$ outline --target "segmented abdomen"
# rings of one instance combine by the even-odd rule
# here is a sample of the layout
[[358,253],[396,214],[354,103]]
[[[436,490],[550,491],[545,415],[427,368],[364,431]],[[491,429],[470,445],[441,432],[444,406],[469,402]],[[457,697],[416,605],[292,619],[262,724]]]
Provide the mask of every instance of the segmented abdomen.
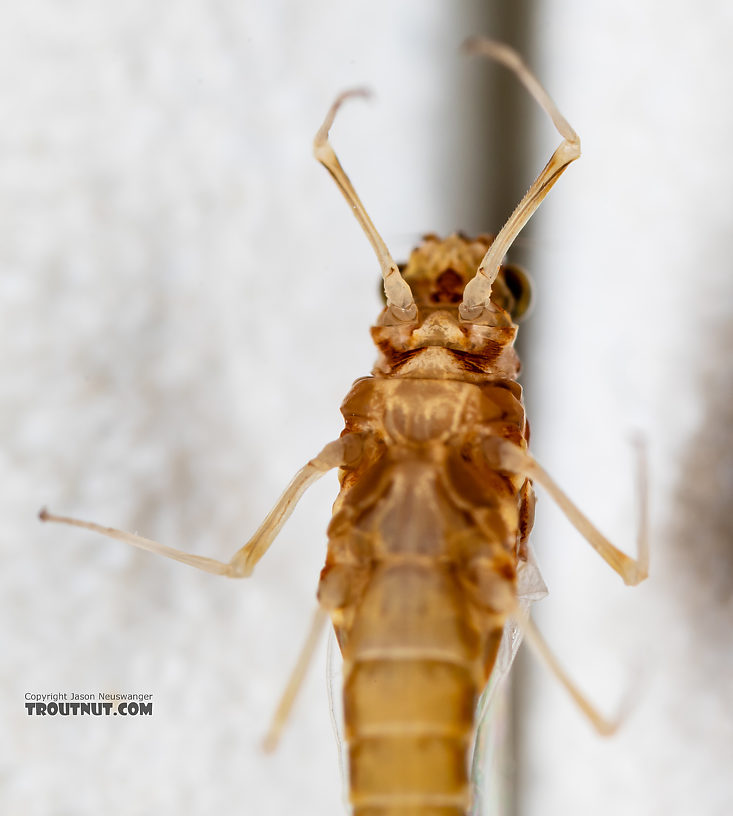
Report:
[[355,816],[429,816],[459,816],[465,813],[469,802],[467,767],[475,706],[483,676],[479,634],[471,624],[471,616],[459,582],[450,568],[407,560],[384,564],[373,573],[361,602],[359,612],[349,636],[345,669],[344,704],[347,739],[349,743],[351,799]]

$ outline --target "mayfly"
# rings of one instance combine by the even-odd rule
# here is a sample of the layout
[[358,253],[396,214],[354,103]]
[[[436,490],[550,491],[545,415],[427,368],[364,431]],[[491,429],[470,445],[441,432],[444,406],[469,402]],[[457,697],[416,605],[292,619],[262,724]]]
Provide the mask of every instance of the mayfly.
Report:
[[364,91],[346,91],[335,100],[314,140],[315,155],[333,177],[375,251],[382,273],[386,304],[371,334],[380,354],[371,376],[357,379],[341,407],[346,429],[300,470],[252,538],[226,563],[187,553],[129,533],[41,511],[41,519],[82,527],[219,575],[248,578],[309,486],[325,473],[338,467],[341,487],[328,530],[328,551],[318,590],[319,606],[306,644],[277,711],[267,742],[273,746],[285,721],[323,625],[330,615],[343,658],[343,720],[348,747],[349,797],[355,816],[462,816],[471,808],[469,761],[478,698],[490,679],[510,620],[553,671],[597,729],[608,734],[615,724],[599,714],[563,673],[526,614],[523,603],[543,587],[532,564],[528,542],[534,511],[533,483],[543,486],[578,530],[628,585],[635,585],[647,577],[648,551],[642,521],[636,561],[615,548],[582,514],[528,452],[529,432],[518,382],[519,362],[513,347],[518,321],[529,302],[528,280],[520,270],[502,261],[515,239],[564,170],[581,154],[578,136],[519,57],[509,46],[473,38],[466,47],[509,67],[548,114],[563,140],[496,237],[426,236],[402,268],[397,266],[359,199],[329,142],[329,132],[342,102]]

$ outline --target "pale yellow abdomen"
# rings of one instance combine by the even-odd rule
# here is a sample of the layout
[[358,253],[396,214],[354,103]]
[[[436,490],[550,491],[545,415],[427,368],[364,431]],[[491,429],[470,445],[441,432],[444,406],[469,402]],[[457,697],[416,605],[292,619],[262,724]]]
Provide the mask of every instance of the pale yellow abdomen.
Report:
[[344,649],[345,669],[344,708],[350,763],[350,794],[355,816],[385,816],[392,814],[463,816],[469,804],[468,763],[475,705],[483,674],[479,633],[470,625],[471,617],[459,583],[449,567],[389,560],[375,570],[360,604],[359,612]]

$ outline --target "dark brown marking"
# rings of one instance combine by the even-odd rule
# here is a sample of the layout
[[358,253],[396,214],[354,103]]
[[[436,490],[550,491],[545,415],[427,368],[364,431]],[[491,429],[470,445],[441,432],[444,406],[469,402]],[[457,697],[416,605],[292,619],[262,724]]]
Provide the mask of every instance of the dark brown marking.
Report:
[[435,289],[430,295],[431,302],[440,304],[447,303],[453,304],[460,303],[462,299],[465,282],[462,276],[455,269],[448,268],[439,275],[435,281]]
[[484,373],[489,370],[502,352],[504,347],[503,345],[494,341],[487,340],[481,354],[471,354],[451,349],[448,350],[454,357],[457,363],[468,373]]

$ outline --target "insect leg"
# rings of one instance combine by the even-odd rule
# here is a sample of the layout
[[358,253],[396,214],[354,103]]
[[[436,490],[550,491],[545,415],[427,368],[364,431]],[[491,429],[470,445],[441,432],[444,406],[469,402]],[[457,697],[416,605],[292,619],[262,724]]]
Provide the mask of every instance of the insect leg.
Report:
[[39,513],[40,520],[65,524],[91,530],[107,537],[120,540],[132,545],[184,563],[207,572],[237,578],[249,576],[257,563],[265,553],[294,509],[297,503],[307,489],[329,470],[339,467],[355,464],[361,456],[362,440],[360,433],[350,433],[326,445],[320,453],[299,470],[278,501],[252,537],[232,558],[228,563],[205,557],[194,555],[134,534],[69,517],[59,516],[49,513],[45,508]]
[[501,63],[511,70],[530,92],[552,120],[563,140],[539,175],[496,236],[481,262],[474,278],[466,285],[459,309],[461,318],[468,321],[475,320],[489,303],[492,285],[504,256],[520,232],[568,165],[580,156],[580,139],[536,78],[515,51],[504,44],[476,37],[465,42],[465,49],[471,53],[479,54]]
[[313,145],[315,158],[326,168],[343,194],[374,250],[380,265],[384,282],[384,287],[387,303],[397,320],[409,322],[415,318],[417,310],[409,285],[404,281],[397,266],[383,240],[371,220],[338,159],[328,139],[328,134],[340,107],[346,99],[357,96],[367,97],[369,93],[364,89],[352,89],[341,93],[333,103],[315,137]]
[[522,632],[527,643],[564,687],[581,710],[587,717],[598,732],[603,735],[611,735],[616,731],[622,719],[621,713],[611,720],[600,714],[575,685],[560,665],[547,644],[534,625],[528,614],[519,604],[515,604],[511,614]]
[[283,729],[291,713],[298,692],[302,684],[311,661],[321,633],[328,619],[327,611],[319,606],[314,614],[310,629],[273,717],[267,733],[263,741],[263,749],[268,752],[274,751],[277,746]]
[[494,437],[484,439],[483,448],[485,454],[494,467],[516,473],[520,473],[543,486],[555,501],[568,519],[602,557],[622,578],[627,585],[637,585],[647,578],[649,562],[646,469],[643,453],[639,453],[639,468],[640,520],[637,541],[637,558],[633,559],[614,546],[586,517],[530,454],[507,440]]

